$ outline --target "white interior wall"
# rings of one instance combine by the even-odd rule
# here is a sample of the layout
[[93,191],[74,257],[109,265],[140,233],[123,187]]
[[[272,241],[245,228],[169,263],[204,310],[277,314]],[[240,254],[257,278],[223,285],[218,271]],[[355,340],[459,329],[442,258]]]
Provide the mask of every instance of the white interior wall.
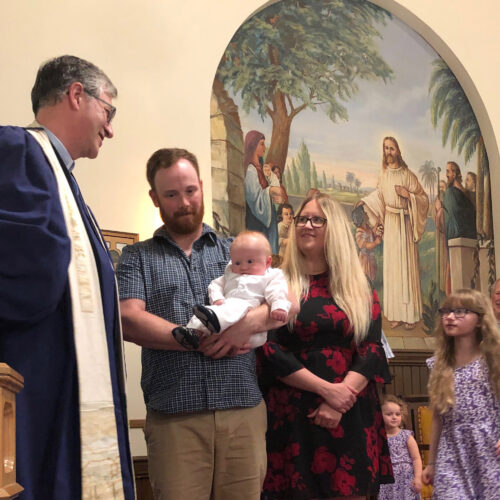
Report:
[[[102,228],[140,233],[141,239],[148,238],[160,222],[147,194],[148,188],[145,178],[145,164],[150,154],[160,147],[179,146],[195,152],[199,159],[205,192],[206,213],[211,214],[211,199],[209,101],[213,77],[220,58],[233,33],[246,18],[265,4],[262,0],[219,0],[215,2],[207,0],[121,0],[77,2],[73,0],[46,0],[42,2],[18,1],[0,3],[0,124],[24,125],[33,120],[29,97],[38,65],[50,57],[67,53],[88,59],[101,67],[111,78],[119,90],[118,113],[114,122],[115,138],[104,145],[98,160],[78,160],[75,172],[87,202],[92,208]],[[497,141],[500,136],[500,94],[498,90],[500,39],[497,24],[500,12],[500,4],[494,0],[400,0],[374,0],[395,13],[425,37],[453,69],[467,92],[480,122],[488,150],[495,194],[500,191],[500,160]],[[145,417],[140,386],[140,349],[129,343],[126,348],[128,368],[129,418],[137,419]],[[132,432],[133,455],[146,454],[140,430]],[[499,213],[500,197],[493,195],[493,214]],[[500,234],[500,217],[494,217],[495,234]]]

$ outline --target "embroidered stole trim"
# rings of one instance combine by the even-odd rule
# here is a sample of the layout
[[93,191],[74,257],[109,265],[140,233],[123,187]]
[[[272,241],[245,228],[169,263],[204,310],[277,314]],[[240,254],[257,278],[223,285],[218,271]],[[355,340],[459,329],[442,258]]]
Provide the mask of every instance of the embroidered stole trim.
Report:
[[80,407],[81,463],[82,471],[82,500],[113,499],[124,499],[120,459],[105,326],[97,267],[87,232],[70,186],[46,133],[40,130],[27,130],[40,145],[55,175],[68,234],[71,241],[71,259],[68,270],[72,306],[73,326],[78,372]]

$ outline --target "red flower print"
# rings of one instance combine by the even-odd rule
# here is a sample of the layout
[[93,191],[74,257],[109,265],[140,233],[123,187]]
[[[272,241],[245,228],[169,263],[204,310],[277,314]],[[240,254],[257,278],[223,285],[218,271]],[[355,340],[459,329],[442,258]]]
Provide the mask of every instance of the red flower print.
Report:
[[334,471],[336,467],[336,457],[331,453],[330,453],[326,447],[323,446],[315,450],[315,452],[311,469],[314,474],[321,474],[325,472],[329,472],[330,473]]
[[377,431],[375,427],[364,428],[364,430],[366,437],[366,446],[367,454],[370,459],[372,463],[375,462],[378,456],[378,445],[377,447],[378,442]]
[[331,485],[332,489],[338,491],[341,495],[346,496],[352,495],[355,493],[354,489],[356,482],[355,477],[351,475],[346,471],[342,469],[337,469],[333,475],[331,479]]
[[268,455],[268,460],[269,466],[271,469],[278,470],[282,470],[284,466],[284,458],[282,453],[278,452],[270,452]]
[[262,349],[264,353],[265,356],[268,357],[272,356],[276,352],[274,344],[270,342],[266,342],[262,347]]
[[375,321],[380,316],[381,310],[380,306],[376,292],[374,292],[372,310],[372,319]]
[[337,351],[332,351],[334,352],[330,352],[330,356],[326,359],[326,365],[332,368],[332,369],[337,375],[344,376],[348,369],[347,361],[345,357],[343,356],[341,352]]
[[[325,283],[326,280],[319,280],[318,279],[317,286],[311,286],[309,292],[309,297],[312,298],[319,297],[326,298],[330,298],[331,296],[328,287],[328,282]],[[323,284],[322,282],[320,287],[320,282],[323,281]]]
[[316,322],[312,321],[309,325],[307,325],[297,322],[296,325],[296,331],[300,339],[304,342],[310,342],[313,338],[315,334],[318,330],[318,326]]
[[290,459],[299,455],[300,453],[300,444],[295,442],[291,443],[285,448],[284,452],[286,459]]
[[344,429],[340,423],[336,428],[330,430],[331,436],[334,438],[343,438],[344,436]]
[[345,455],[343,455],[340,459],[340,466],[345,469],[347,470],[351,470],[353,465],[355,461],[354,459],[349,457]]

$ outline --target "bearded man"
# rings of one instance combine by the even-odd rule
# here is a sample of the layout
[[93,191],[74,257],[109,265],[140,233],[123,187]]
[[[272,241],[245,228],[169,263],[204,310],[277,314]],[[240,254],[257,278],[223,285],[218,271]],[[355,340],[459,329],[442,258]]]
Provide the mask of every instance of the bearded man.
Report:
[[266,409],[257,383],[254,352],[245,347],[251,334],[277,327],[282,323],[269,319],[269,307],[264,305],[252,310],[240,321],[222,333],[203,338],[198,349],[183,347],[171,334],[178,325],[185,325],[193,314],[192,307],[196,304],[208,304],[208,286],[212,280],[222,275],[229,260],[229,248],[232,239],[220,239],[211,227],[203,223],[203,187],[196,157],[185,149],[160,149],[153,154],[147,164],[147,177],[151,187],[149,194],[155,206],[159,208],[164,225],[156,231],[153,238],[125,248],[117,269],[121,302],[124,338],[142,346],[142,385],[147,411],[145,434],[148,448],[149,472],[155,498],[173,500],[223,498],[259,499],[266,470]]
[[477,237],[476,224],[476,213],[474,205],[468,196],[462,184],[462,177],[460,168],[456,162],[448,161],[446,168],[447,188],[443,197],[442,203],[438,198],[435,202],[437,226],[444,229],[444,233],[447,241],[453,239],[461,237],[474,239]]
[[422,316],[422,299],[419,268],[418,244],[424,232],[429,204],[428,198],[414,173],[410,171],[403,159],[396,138],[386,137],[383,141],[383,155],[382,170],[379,177],[377,189],[361,200],[369,219],[370,227],[378,227],[384,238],[383,257],[383,304],[384,314],[391,323],[391,329],[403,324],[407,330],[413,329]]

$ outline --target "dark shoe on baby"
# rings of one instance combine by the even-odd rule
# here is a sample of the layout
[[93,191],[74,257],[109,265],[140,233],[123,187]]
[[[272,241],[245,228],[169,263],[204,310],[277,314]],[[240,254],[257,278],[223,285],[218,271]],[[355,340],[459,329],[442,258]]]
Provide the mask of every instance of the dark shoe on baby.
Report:
[[191,350],[198,349],[199,345],[199,337],[197,332],[195,329],[189,328],[183,326],[179,326],[172,330],[172,334],[176,341],[181,345],[187,349]]
[[220,333],[220,324],[216,313],[209,308],[203,305],[195,305],[193,308],[193,312],[195,316],[199,319],[208,330],[213,333]]

